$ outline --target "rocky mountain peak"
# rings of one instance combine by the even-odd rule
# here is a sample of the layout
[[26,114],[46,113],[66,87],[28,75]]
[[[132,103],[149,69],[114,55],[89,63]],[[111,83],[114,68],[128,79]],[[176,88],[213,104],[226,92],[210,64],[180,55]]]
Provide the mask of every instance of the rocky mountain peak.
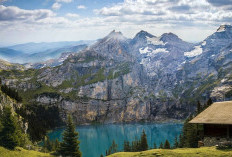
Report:
[[[94,44],[80,52],[69,56],[65,61],[66,53],[62,56],[61,60],[65,60],[63,65],[52,68],[43,68],[39,70],[32,70],[23,72],[1,72],[4,83],[6,82],[13,88],[19,89],[26,100],[42,105],[57,105],[61,110],[60,116],[63,117],[68,113],[72,113],[77,123],[80,124],[96,122],[105,123],[123,122],[156,121],[161,120],[184,119],[194,111],[195,100],[204,100],[209,96],[216,99],[227,98],[232,99],[231,93],[232,89],[231,81],[232,71],[231,63],[232,59],[231,51],[232,45],[232,33],[223,30],[231,30],[231,26],[221,26],[219,30],[212,35],[206,40],[197,44],[188,43],[182,40],[176,35],[172,33],[166,33],[159,37],[154,37],[145,31],[141,31],[131,40],[120,40],[125,39],[121,32],[112,31],[109,35],[99,40]],[[12,70],[8,64],[0,61],[0,69]],[[42,89],[44,93],[37,94]]]
[[109,39],[120,40],[126,40],[126,36],[125,38],[121,32],[119,32],[121,31],[117,32],[114,30],[108,34],[105,38],[105,39]]
[[131,43],[132,45],[136,45],[137,46],[136,50],[138,47],[141,47],[147,44],[148,43],[147,40],[151,38],[155,38],[155,36],[143,30],[139,31],[141,32],[138,32],[132,40]]
[[230,31],[231,33],[232,29],[232,26],[230,25],[222,25],[217,29],[217,33],[218,32]]
[[116,60],[123,60],[128,58],[126,56],[128,52],[128,47],[129,47],[127,38],[123,36],[124,35],[120,32],[117,32],[114,30],[107,35],[107,36],[102,39],[98,40],[98,42],[97,42],[90,47],[89,48],[88,50],[92,50],[106,57],[106,56],[109,58],[113,58]]
[[155,36],[143,30],[139,31],[141,32],[138,32],[134,38],[134,39],[139,38],[146,39],[147,37],[151,38],[155,37]]
[[219,46],[220,48],[220,45],[224,45],[223,46],[228,43],[231,43],[232,35],[232,26],[230,25],[221,25],[217,30],[217,31],[208,37],[207,37],[205,41],[209,43],[212,42],[214,43],[211,45],[216,44],[215,46],[217,47]]
[[24,66],[23,66],[19,64],[14,63],[10,63],[10,62],[0,59],[0,69],[3,70],[24,70],[25,69]]
[[180,41],[181,40],[176,34],[169,32],[171,33],[166,33],[162,34],[160,40],[164,41],[162,42],[176,41]]

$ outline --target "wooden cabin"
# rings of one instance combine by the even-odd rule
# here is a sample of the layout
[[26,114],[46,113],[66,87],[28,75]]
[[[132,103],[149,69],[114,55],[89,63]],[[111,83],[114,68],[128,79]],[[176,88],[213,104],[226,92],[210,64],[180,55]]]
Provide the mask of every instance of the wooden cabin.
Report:
[[190,123],[200,124],[203,125],[203,139],[202,139],[205,146],[213,146],[219,144],[220,142],[231,141],[232,141],[232,101],[226,101],[222,102],[216,102],[203,111],[189,122]]

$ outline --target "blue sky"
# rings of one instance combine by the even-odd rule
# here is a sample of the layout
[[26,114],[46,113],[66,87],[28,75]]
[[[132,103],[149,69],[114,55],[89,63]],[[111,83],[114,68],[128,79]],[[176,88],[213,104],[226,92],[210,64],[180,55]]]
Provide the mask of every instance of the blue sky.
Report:
[[101,38],[108,34],[113,29],[120,31],[127,37],[132,38],[139,30],[145,30],[157,36],[158,36],[166,32],[173,32],[186,41],[201,41],[216,30],[221,24],[231,24],[232,20],[232,0],[0,0],[0,46],[5,45],[9,45],[28,42],[42,42],[65,41],[90,40]]
[[[91,16],[95,16],[94,12],[92,11],[95,9],[100,9],[103,7],[107,6],[109,7],[120,2],[123,2],[123,0],[68,0],[64,1],[60,0],[62,1],[57,1],[57,3],[61,5],[62,6],[58,9],[53,11],[55,12],[59,15],[61,16],[66,14],[67,13],[75,13],[80,15],[84,17]],[[56,1],[52,0],[9,0],[2,3],[6,6],[16,6],[22,9],[28,10],[43,9],[51,9],[53,4],[56,3]],[[85,6],[85,9],[80,9],[76,8],[79,6]]]

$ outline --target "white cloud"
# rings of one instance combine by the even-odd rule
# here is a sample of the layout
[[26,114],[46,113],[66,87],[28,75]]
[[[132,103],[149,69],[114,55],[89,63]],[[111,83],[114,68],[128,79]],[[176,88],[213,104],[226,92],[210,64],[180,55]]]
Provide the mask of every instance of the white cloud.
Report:
[[18,8],[19,7],[11,6],[7,7],[3,5],[0,5],[0,21],[30,21],[30,22],[42,19],[49,17],[52,17],[56,15],[50,10],[45,9],[31,10],[26,10]]
[[207,0],[208,2],[217,7],[221,7],[225,9],[232,9],[232,0]]
[[140,25],[157,23],[158,24],[169,24],[174,27],[181,26],[192,26],[201,24],[202,25],[208,25],[214,23],[214,25],[219,25],[225,21],[229,22],[232,21],[232,10],[226,10],[216,7],[211,4],[206,0],[162,0],[164,1],[158,0],[124,0],[124,2],[116,4],[111,7],[103,7],[102,9],[94,10],[95,13],[104,17],[110,17],[117,20],[121,22],[129,22],[133,24],[140,24]]
[[[105,7],[94,11],[98,16],[83,18],[77,14],[71,13],[64,14],[62,18],[57,15],[51,10],[45,9],[27,10],[16,7],[0,5],[0,37],[4,37],[4,42],[11,41],[17,42],[22,40],[20,36],[24,36],[24,42],[37,41],[71,40],[92,39],[100,38],[107,34],[114,29],[119,30],[124,33],[124,35],[131,38],[138,32],[143,29],[157,36],[158,36],[166,32],[173,32],[185,40],[199,41],[204,39],[215,31],[223,23],[231,23],[232,19],[232,10],[225,10],[212,4],[205,0],[127,0],[123,0],[125,2],[114,4],[110,7]],[[52,9],[59,9],[64,2],[64,0],[53,0],[60,5]],[[85,6],[79,7],[76,8],[86,8]]]
[[69,17],[76,18],[81,17],[77,14],[71,13],[67,13],[66,16]]
[[57,10],[59,10],[62,5],[59,3],[55,2],[52,6],[52,9]]
[[70,3],[73,1],[71,0],[56,0],[56,2],[59,2]]
[[77,8],[78,9],[86,9],[86,6],[82,5],[78,5]]

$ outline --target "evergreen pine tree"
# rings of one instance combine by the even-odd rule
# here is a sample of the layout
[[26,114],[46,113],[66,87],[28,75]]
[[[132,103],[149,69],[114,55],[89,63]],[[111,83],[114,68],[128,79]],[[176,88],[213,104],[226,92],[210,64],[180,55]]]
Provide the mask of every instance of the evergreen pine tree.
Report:
[[197,124],[188,124],[186,127],[187,131],[186,134],[185,138],[186,136],[185,143],[185,147],[196,148],[198,147],[198,142],[199,138],[198,140],[197,128]]
[[123,144],[124,148],[124,152],[130,152],[131,151],[130,142],[128,141],[124,141],[124,146]]
[[147,136],[146,135],[145,131],[143,130],[140,141],[141,141],[141,145],[140,150],[143,151],[148,150]]
[[136,152],[138,148],[137,144],[138,146],[138,141],[134,140],[136,141],[132,141],[131,144],[131,150],[132,152]]
[[79,149],[79,146],[80,142],[78,140],[78,132],[75,131],[75,127],[73,123],[72,119],[70,115],[68,115],[68,117],[66,129],[63,134],[63,140],[60,145],[60,147],[58,151],[59,154],[63,156],[64,156],[81,157],[81,153]]
[[134,152],[141,151],[141,141],[137,139],[137,136],[134,141],[132,141],[131,147],[131,151]]
[[[193,118],[191,115],[190,117],[186,119],[183,126],[182,135],[179,136],[179,140],[178,147],[182,148],[185,147],[195,148],[198,147],[198,141],[200,138],[198,131],[198,126],[197,124],[193,124],[187,123]],[[204,107],[200,107],[200,103],[198,101],[198,109],[197,111],[198,113],[200,108],[200,112],[207,108],[208,107],[213,103],[211,98],[209,98],[207,102],[202,106]]]
[[178,139],[177,136],[175,137],[174,146],[172,147],[177,148],[179,147]]
[[137,141],[132,141],[131,144],[131,150],[132,152],[136,152],[137,150]]
[[190,118],[187,118],[183,126],[183,132],[182,139],[179,139],[183,141],[180,141],[180,145],[181,143],[182,147],[195,148],[198,146],[198,139],[199,137],[197,133],[197,124],[191,124],[187,123],[192,119],[192,116],[188,117]]
[[48,153],[47,146],[47,136],[45,136],[43,142],[43,144],[42,151],[46,153],[47,151]]
[[178,147],[180,148],[184,148],[183,147],[184,143],[183,145],[184,141],[182,134],[180,134],[179,137]]
[[135,147],[134,148],[135,152],[140,151],[141,151],[141,141],[139,140],[135,140]]
[[54,143],[51,141],[50,140],[48,136],[45,136],[44,139],[43,143],[44,143],[43,147],[43,151],[46,152],[52,152],[50,151],[54,150],[54,145],[53,147]]
[[60,146],[60,143],[56,137],[56,140],[54,146],[54,150],[57,151]]
[[47,143],[47,149],[50,153],[53,149],[53,142],[49,140],[51,139],[48,138]]
[[154,149],[157,149],[157,146],[155,142],[154,145]]
[[118,145],[116,144],[114,140],[113,140],[112,144],[108,150],[108,152],[106,149],[106,155],[109,155],[117,152]]
[[114,139],[111,146],[111,152],[112,154],[117,152],[118,145],[114,142],[116,141]]
[[164,144],[164,149],[170,149],[170,144],[168,140],[166,140]]
[[0,145],[6,148],[10,149],[14,149],[18,144],[17,131],[17,122],[15,120],[14,116],[12,115],[11,108],[9,107],[4,107],[4,109],[2,119],[2,123],[3,127],[0,133]]
[[1,132],[3,128],[2,121],[2,117],[0,115],[0,132]]
[[159,148],[159,149],[163,149],[163,143],[161,141]]

